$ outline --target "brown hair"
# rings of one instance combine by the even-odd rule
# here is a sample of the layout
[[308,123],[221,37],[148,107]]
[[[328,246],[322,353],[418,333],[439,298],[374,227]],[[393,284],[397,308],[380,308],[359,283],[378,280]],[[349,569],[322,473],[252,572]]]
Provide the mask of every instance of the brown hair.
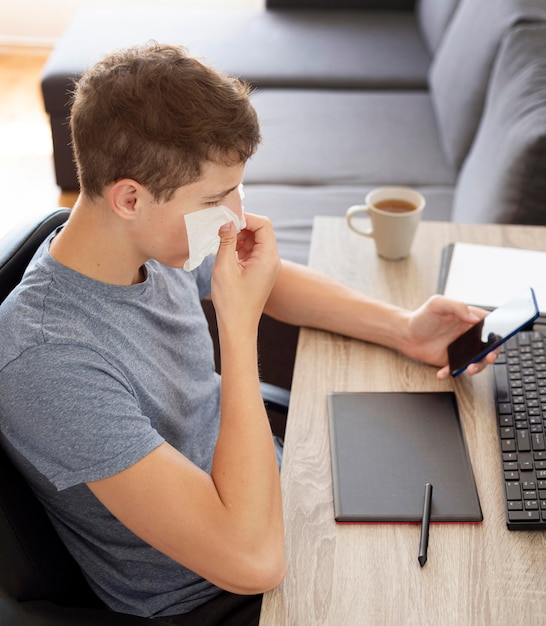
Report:
[[249,100],[249,87],[237,79],[219,73],[190,56],[183,47],[151,43],[109,54],[84,73],[75,88],[71,112],[71,132],[81,190],[91,199],[100,195],[105,186],[125,178],[131,178],[144,185],[157,201],[170,199],[176,189],[199,179],[203,162],[210,161],[231,165],[245,162],[256,150],[261,138],[256,113]]

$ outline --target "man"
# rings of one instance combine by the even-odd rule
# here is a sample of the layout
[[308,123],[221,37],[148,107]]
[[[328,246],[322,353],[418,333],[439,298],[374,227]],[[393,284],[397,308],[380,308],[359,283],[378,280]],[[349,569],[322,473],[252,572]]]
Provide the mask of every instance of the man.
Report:
[[[75,93],[70,123],[82,192],[66,225],[39,249],[21,284],[0,308],[0,420],[2,443],[41,499],[62,539],[79,562],[95,591],[113,610],[183,623],[256,623],[262,592],[279,585],[285,573],[281,495],[275,449],[260,393],[256,348],[258,322],[263,311],[288,323],[322,328],[394,348],[408,356],[441,367],[437,376],[447,378],[446,345],[485,314],[436,296],[414,313],[376,302],[306,268],[278,260],[273,230],[267,218],[243,213],[240,190],[245,164],[260,142],[259,126],[245,86],[202,65],[179,48],[154,44],[108,55],[82,76]],[[216,309],[222,365],[222,378],[215,375],[211,341],[199,301],[210,294]],[[219,236],[217,257],[206,256]],[[483,363],[470,366],[470,375],[483,369]]]

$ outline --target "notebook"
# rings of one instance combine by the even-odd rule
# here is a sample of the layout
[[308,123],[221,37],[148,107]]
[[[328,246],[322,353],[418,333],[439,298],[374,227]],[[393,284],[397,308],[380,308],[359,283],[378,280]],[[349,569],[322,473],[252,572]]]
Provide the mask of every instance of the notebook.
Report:
[[504,303],[510,296],[529,284],[534,286],[541,314],[541,323],[546,323],[546,284],[543,278],[546,271],[546,252],[541,251],[457,242],[443,248],[438,283],[438,292],[456,300],[487,309],[492,309]]
[[335,521],[348,523],[421,522],[425,484],[429,481],[433,486],[431,522],[481,522],[483,518],[476,486],[454,392],[331,392],[327,398],[328,406]]

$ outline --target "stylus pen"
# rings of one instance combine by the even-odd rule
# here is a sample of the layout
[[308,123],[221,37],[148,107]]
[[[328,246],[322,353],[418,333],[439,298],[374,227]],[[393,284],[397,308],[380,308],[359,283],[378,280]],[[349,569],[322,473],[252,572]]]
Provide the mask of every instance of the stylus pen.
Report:
[[433,485],[426,482],[425,489],[423,511],[421,527],[420,541],[418,561],[421,567],[423,567],[427,560],[427,556],[429,536],[429,531],[431,511],[431,504]]

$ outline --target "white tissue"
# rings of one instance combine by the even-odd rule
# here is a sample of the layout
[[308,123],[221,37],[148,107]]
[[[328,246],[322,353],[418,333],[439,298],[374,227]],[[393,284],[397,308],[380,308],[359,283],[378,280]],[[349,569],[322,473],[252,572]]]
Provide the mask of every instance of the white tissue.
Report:
[[[224,205],[196,211],[185,215],[185,219],[189,251],[189,257],[183,266],[186,271],[191,271],[198,267],[208,255],[217,253],[220,242],[218,231],[222,225],[233,222],[238,232],[245,228],[246,222],[243,212],[241,219],[230,209]],[[242,197],[242,189],[239,189]]]

